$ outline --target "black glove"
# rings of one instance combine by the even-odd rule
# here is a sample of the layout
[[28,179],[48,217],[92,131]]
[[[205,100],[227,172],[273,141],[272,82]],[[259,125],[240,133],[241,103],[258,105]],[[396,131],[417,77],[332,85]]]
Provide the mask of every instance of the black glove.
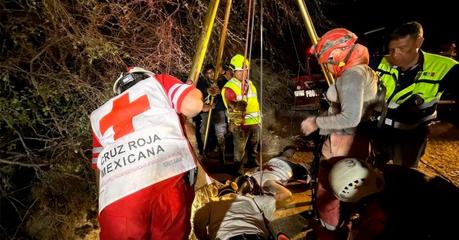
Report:
[[416,94],[411,96],[399,106],[396,110],[396,116],[395,118],[402,122],[409,123],[414,123],[424,116],[423,110],[418,108],[420,105],[424,103],[424,99],[423,99],[418,95]]
[[418,106],[424,103],[424,99],[419,95],[417,94],[415,94],[411,96],[398,107],[398,111],[406,113],[413,112],[419,111]]

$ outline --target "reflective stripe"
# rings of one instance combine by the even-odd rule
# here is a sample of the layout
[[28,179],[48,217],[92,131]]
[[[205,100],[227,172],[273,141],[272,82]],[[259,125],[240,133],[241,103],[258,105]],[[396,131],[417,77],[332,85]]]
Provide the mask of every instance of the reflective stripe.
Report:
[[179,87],[180,87],[181,84],[175,84],[169,89],[168,94],[168,100],[169,98],[171,105],[172,103],[173,95],[177,89]]
[[245,115],[245,119],[254,118],[259,117],[259,113],[257,112],[253,113],[252,113]]
[[[249,93],[245,96],[248,98],[253,98],[257,97],[257,95],[252,93]],[[236,100],[238,100],[238,101],[243,99],[245,97],[243,96],[237,96]]]
[[388,107],[390,109],[395,109],[399,107],[401,105],[395,102],[389,102]]
[[[178,101],[183,92],[190,87],[191,87],[191,85],[181,84],[178,89],[174,94],[173,92],[173,97],[172,102],[175,109],[178,105]],[[179,110],[178,108],[177,110]]]
[[431,107],[436,104],[437,104],[439,100],[437,99],[434,100],[430,102],[424,103],[418,106],[419,109],[423,109]]
[[103,149],[103,147],[93,147],[92,152],[95,153],[100,153]]
[[[436,100],[434,100],[430,102],[424,103],[418,106],[417,105],[417,109],[425,109],[431,107],[439,102],[437,98]],[[393,102],[391,102],[388,104],[388,108],[391,109],[395,109],[399,107],[400,105],[400,104]]]
[[[437,116],[437,112],[435,111],[434,113],[419,120],[417,123],[411,124],[402,123],[397,121],[393,121],[392,119],[386,118],[384,121],[385,124],[394,128],[404,130],[411,130],[419,126],[425,122],[435,119]],[[381,117],[378,117],[378,121],[380,118]]]

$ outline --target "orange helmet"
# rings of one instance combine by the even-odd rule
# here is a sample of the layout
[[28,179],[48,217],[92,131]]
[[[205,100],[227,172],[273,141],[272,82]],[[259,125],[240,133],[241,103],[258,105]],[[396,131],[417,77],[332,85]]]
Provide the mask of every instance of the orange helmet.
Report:
[[320,64],[326,63],[330,63],[336,65],[340,67],[344,66],[347,60],[346,58],[349,54],[352,48],[350,47],[354,46],[357,40],[357,36],[352,32],[346,29],[342,28],[337,28],[329,31],[322,36],[314,47],[314,52],[316,55]]

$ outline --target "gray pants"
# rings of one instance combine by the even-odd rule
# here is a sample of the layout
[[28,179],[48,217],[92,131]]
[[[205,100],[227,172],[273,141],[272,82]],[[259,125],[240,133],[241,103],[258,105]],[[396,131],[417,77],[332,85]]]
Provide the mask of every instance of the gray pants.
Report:
[[259,125],[250,125],[246,126],[234,128],[233,133],[234,155],[234,161],[240,163],[241,163],[244,158],[245,153],[246,145],[249,144],[251,150],[251,156],[248,156],[248,160],[256,161],[258,153],[258,145],[260,136],[259,135]]
[[[218,146],[220,151],[223,150],[224,152],[225,140],[225,136],[227,132],[226,111],[212,111],[211,122],[209,128],[214,128],[215,130],[216,137],[218,142]],[[202,119],[202,122],[200,130],[203,141],[204,142],[205,133],[208,119],[208,112],[204,112],[200,114]]]

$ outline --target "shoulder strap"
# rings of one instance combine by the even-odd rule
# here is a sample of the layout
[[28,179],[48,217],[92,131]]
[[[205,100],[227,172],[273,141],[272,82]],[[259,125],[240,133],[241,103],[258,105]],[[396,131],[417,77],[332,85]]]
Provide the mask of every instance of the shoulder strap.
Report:
[[375,73],[378,79],[377,90],[377,107],[378,109],[381,113],[377,122],[377,127],[380,128],[381,128],[385,120],[387,114],[388,108],[385,98],[387,89],[380,79],[379,77],[380,76]]

